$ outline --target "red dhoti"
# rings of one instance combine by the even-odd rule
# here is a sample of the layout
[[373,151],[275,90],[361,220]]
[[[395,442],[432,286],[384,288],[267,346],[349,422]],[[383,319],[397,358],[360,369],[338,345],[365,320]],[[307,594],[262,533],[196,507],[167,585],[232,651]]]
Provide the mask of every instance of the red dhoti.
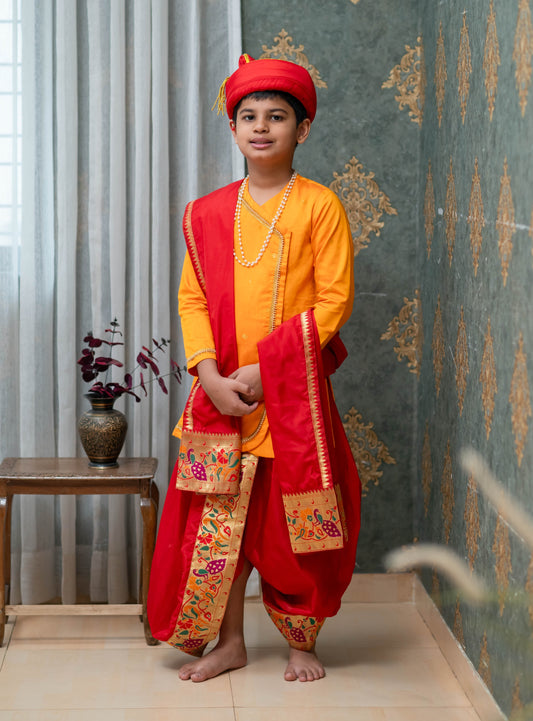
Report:
[[[352,577],[360,520],[360,484],[351,452],[321,367],[308,367],[317,354],[303,352],[289,355],[293,369],[291,395],[307,397],[299,417],[289,415],[284,424],[276,423],[275,446],[288,446],[276,459],[258,458],[248,453],[242,455],[238,493],[199,493],[175,488],[183,474],[180,469],[192,460],[182,451],[169,487],[153,562],[148,607],[148,614],[153,635],[189,653],[199,654],[218,633],[233,580],[240,574],[245,558],[257,569],[261,577],[264,604],[273,621],[292,647],[311,649],[326,617],[335,615],[339,609],[342,595]],[[286,325],[270,337],[260,357],[265,361],[262,371],[267,409],[281,403],[285,391],[275,375],[268,372],[268,354],[279,340],[289,345],[304,332],[313,341],[312,314],[302,314],[302,318]],[[213,466],[224,469],[232,460],[220,442],[217,449],[209,451]],[[298,389],[298,356],[308,366],[302,387]],[[197,447],[193,459],[203,455]],[[291,383],[291,375],[284,374],[287,383]]]

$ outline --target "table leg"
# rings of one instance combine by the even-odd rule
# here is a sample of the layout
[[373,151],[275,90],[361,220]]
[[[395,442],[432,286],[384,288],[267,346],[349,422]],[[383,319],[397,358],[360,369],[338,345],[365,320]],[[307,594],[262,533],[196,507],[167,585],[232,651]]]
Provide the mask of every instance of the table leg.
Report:
[[8,500],[5,496],[0,498],[0,646],[3,644],[5,629],[6,618],[5,613],[6,599],[5,576],[6,546],[6,520],[8,505]]
[[157,645],[159,642],[152,636],[147,616],[147,600],[151,566],[155,545],[157,519],[158,501],[158,491],[155,483],[150,483],[148,488],[143,490],[140,501],[141,511],[143,522],[143,540],[141,574],[141,600],[143,611],[143,618],[145,638],[148,645]]
[[5,603],[10,604],[11,567],[11,539],[12,517],[13,495],[11,494],[7,496],[7,507],[5,527],[4,549],[5,559],[4,573],[5,595]]

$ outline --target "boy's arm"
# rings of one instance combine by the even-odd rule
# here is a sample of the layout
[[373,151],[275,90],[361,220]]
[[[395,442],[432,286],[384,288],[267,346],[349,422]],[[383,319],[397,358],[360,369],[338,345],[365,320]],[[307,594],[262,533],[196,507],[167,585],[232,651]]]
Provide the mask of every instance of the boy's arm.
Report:
[[202,359],[209,358],[216,359],[216,349],[205,296],[198,282],[189,254],[187,253],[184,262],[178,295],[179,311],[188,369],[193,375],[197,375],[197,365]]
[[354,294],[354,276],[353,271],[354,257],[352,236],[347,216],[340,200],[331,190],[313,218],[311,242],[314,255],[314,276],[316,295],[314,314],[322,349],[349,318],[352,310]]

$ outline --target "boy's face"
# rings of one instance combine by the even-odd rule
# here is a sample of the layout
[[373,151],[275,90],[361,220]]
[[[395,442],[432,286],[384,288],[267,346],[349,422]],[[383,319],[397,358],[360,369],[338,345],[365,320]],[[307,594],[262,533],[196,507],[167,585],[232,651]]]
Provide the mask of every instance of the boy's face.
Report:
[[290,167],[296,146],[304,142],[309,134],[311,124],[309,119],[304,120],[297,126],[295,111],[285,100],[278,96],[265,99],[245,98],[238,109],[235,122],[231,119],[230,127],[236,142],[249,164],[258,163],[262,165],[271,164],[286,164]]

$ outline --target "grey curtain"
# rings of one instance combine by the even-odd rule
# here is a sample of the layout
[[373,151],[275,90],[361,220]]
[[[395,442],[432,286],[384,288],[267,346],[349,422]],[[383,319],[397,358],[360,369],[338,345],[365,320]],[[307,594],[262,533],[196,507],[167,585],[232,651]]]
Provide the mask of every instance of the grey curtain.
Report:
[[[184,248],[180,221],[186,201],[242,176],[243,166],[235,151],[225,120],[210,111],[222,81],[236,66],[241,49],[239,0],[78,0],[58,0],[42,3],[22,0],[23,125],[23,216],[19,287],[10,282],[5,317],[0,318],[0,334],[10,334],[7,362],[12,369],[11,383],[2,390],[2,413],[9,413],[11,422],[0,441],[0,456],[83,456],[76,432],[77,417],[88,407],[76,362],[87,330],[99,336],[115,316],[119,321],[125,338],[124,358],[127,371],[133,368],[136,353],[154,337],[172,338],[172,357],[183,362],[176,299]],[[141,524],[137,499],[124,497],[24,497],[16,499],[13,518],[12,603],[40,603],[58,596],[67,604],[86,597],[93,601],[126,602],[136,593]],[[124,454],[159,458],[157,481],[163,501],[177,447],[169,435],[181,412],[188,384],[180,386],[171,383],[168,398],[154,387],[140,404],[122,399],[116,406],[127,414],[129,427]]]

